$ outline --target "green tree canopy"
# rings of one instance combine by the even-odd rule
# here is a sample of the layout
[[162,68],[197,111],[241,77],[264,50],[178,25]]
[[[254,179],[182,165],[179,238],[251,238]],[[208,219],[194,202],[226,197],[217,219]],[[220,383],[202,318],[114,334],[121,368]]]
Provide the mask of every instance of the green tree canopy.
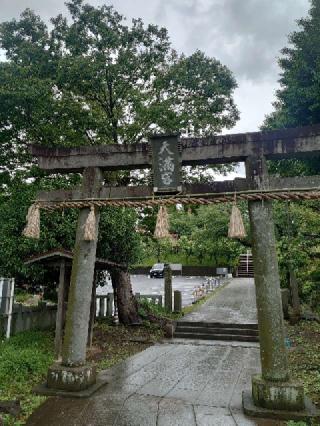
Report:
[[292,127],[315,124],[320,122],[320,11],[320,4],[319,0],[311,0],[311,8],[307,17],[298,20],[298,29],[289,35],[289,46],[282,49],[279,64],[281,69],[280,82],[281,87],[277,92],[277,100],[275,104],[275,112],[266,119],[265,125],[275,127]]
[[19,159],[25,165],[25,145],[30,142],[51,145],[76,146],[86,144],[117,143],[130,143],[146,140],[149,134],[157,131],[182,132],[194,135],[219,132],[234,125],[239,115],[233,100],[233,92],[237,84],[230,70],[215,59],[206,57],[202,52],[198,51],[188,57],[176,53],[171,47],[166,29],[153,25],[144,25],[140,19],[134,19],[129,26],[123,17],[111,6],[94,7],[79,0],[73,0],[66,3],[70,18],[60,15],[51,19],[50,31],[41,18],[28,9],[23,12],[20,19],[1,23],[0,28],[0,47],[6,51],[7,61],[0,62],[0,143],[7,149],[1,151],[2,163],[14,170]]
[[[297,21],[298,29],[289,35],[288,41],[289,45],[281,50],[281,56],[279,59],[279,65],[281,70],[279,82],[280,82],[280,88],[276,93],[276,100],[274,104],[274,112],[267,116],[263,125],[263,129],[270,129],[296,127],[320,123],[320,8],[320,4],[319,0],[311,0],[311,7],[308,16]],[[320,172],[319,161],[319,157],[306,161],[288,160],[272,163],[272,170],[283,175],[310,174],[314,174]]]
[[[274,112],[266,117],[263,128],[268,129],[295,127],[320,123],[320,0],[311,0],[311,7],[307,17],[298,20],[298,29],[289,35],[289,45],[282,50],[279,64],[281,69],[280,80],[280,88],[277,92]],[[301,293],[306,301],[310,302],[314,308],[319,308],[320,283],[319,274],[319,201],[310,202],[292,203],[290,207],[284,203],[274,203],[274,210],[280,270],[283,285],[288,285],[288,277],[290,266],[294,269],[297,275]],[[286,176],[320,174],[319,157],[315,155],[312,159],[304,160],[291,160],[273,161],[269,163],[271,172]]]
[[[12,217],[11,227],[4,222],[1,226],[6,243],[0,246],[0,273],[13,274],[23,271],[22,259],[29,253],[59,246],[71,249],[74,239],[75,215],[43,215],[41,239],[37,243],[25,241],[20,235],[28,205],[38,189],[69,187],[82,178],[78,175],[44,177],[34,164],[27,152],[27,144],[34,143],[50,146],[72,146],[146,141],[150,134],[156,132],[180,132],[190,135],[217,133],[234,125],[239,115],[232,97],[237,84],[230,70],[214,58],[208,58],[199,50],[190,56],[180,55],[172,49],[166,29],[153,25],[146,25],[138,18],[129,23],[111,6],[94,7],[79,0],[66,2],[67,14],[52,18],[50,27],[30,9],[26,9],[19,18],[0,24],[0,47],[5,50],[6,60],[0,62],[0,168],[1,221],[8,216]],[[136,213],[121,210],[105,209],[101,215],[98,254],[111,260],[129,263],[136,261],[139,253],[139,239],[135,231]],[[107,182],[115,181],[111,172],[106,177]]]

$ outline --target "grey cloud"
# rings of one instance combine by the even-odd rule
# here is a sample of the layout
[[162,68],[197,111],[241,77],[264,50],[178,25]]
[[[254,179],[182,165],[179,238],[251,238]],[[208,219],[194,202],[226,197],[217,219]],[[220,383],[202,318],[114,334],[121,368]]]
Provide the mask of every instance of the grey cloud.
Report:
[[179,27],[186,29],[185,34],[183,50],[189,53],[198,48],[206,51],[206,53],[219,59],[233,70],[237,77],[258,80],[273,79],[278,70],[276,64],[276,59],[280,49],[287,44],[287,36],[296,26],[295,20],[306,14],[309,7],[309,0],[288,0],[284,1],[270,0],[195,0],[184,2],[177,0],[168,0],[161,3],[165,11],[165,16],[175,15]]
[[[86,0],[93,5],[111,4],[130,21],[133,18],[141,17],[145,23],[154,23],[167,28],[174,48],[189,55],[196,49],[203,50],[207,55],[215,57],[225,64],[233,71],[240,87],[236,92],[236,100],[242,113],[241,120],[237,126],[236,131],[247,131],[256,129],[261,123],[266,112],[270,112],[271,108],[272,93],[276,88],[278,73],[276,58],[279,54],[280,49],[287,44],[287,35],[296,28],[295,20],[306,15],[309,8],[309,0]],[[63,0],[0,0],[0,21],[11,19],[18,16],[27,7],[33,9],[46,21],[60,13],[66,13],[66,8]]]
[[51,17],[56,15],[65,9],[63,0],[24,0],[0,0],[0,21],[10,20],[14,18],[19,18],[19,16],[24,9],[29,8],[36,11],[44,20],[48,21]]
[[[209,55],[215,57],[232,69],[238,79],[263,80],[274,79],[278,71],[276,60],[280,50],[287,42],[287,35],[296,27],[295,20],[306,14],[309,6],[309,0],[179,0],[113,0],[113,4],[122,13],[129,18],[141,16],[146,22],[153,22],[167,27],[174,47],[179,51],[189,54],[198,48],[204,51]],[[10,19],[17,16],[26,6],[32,8],[46,20],[55,15],[66,10],[63,0],[0,0],[0,20]],[[105,3],[103,0],[88,0],[92,4],[98,5]]]

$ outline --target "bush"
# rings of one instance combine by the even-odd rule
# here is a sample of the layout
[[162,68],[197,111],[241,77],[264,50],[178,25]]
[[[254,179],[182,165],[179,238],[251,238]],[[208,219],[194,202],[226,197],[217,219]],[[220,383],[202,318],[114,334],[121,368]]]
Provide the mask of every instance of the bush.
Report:
[[138,311],[140,316],[144,319],[148,319],[150,315],[161,318],[162,317],[166,317],[169,315],[165,308],[148,300],[148,299],[142,297],[142,298],[139,299],[139,309]]

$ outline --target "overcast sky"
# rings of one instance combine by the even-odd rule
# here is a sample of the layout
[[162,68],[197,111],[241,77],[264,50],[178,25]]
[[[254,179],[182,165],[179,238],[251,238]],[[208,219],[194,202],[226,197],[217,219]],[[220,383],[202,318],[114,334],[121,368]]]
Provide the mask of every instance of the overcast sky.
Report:
[[[296,28],[296,19],[306,15],[309,8],[309,0],[116,0],[112,1],[88,0],[92,5],[111,4],[128,19],[141,17],[145,23],[154,23],[167,28],[174,48],[180,52],[191,54],[194,50],[199,49],[219,60],[233,71],[239,86],[235,94],[235,100],[241,112],[241,119],[229,133],[256,131],[261,124],[266,114],[272,111],[272,103],[277,86],[278,74],[277,58],[280,49],[287,44],[287,35]],[[0,21],[17,18],[23,9],[28,7],[34,10],[46,20],[66,10],[63,0],[0,0]]]

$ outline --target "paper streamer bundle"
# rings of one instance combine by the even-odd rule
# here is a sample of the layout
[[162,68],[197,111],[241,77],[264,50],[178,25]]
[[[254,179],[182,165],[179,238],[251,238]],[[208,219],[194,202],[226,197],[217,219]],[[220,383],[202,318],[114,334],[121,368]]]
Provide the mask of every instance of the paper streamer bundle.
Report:
[[242,218],[241,213],[238,207],[235,204],[232,206],[232,210],[229,224],[228,237],[231,238],[237,239],[241,239],[246,237],[246,233],[243,222]]
[[90,212],[87,217],[84,227],[84,240],[87,241],[94,241],[96,238],[96,221],[95,210],[94,206],[91,206],[90,211]]
[[157,217],[156,225],[154,233],[154,237],[158,239],[170,237],[169,228],[169,219],[167,209],[166,207],[161,205],[158,212]]
[[27,223],[22,233],[25,237],[37,239],[41,238],[40,237],[40,210],[38,205],[34,204],[33,204],[29,207],[28,212],[26,218]]

